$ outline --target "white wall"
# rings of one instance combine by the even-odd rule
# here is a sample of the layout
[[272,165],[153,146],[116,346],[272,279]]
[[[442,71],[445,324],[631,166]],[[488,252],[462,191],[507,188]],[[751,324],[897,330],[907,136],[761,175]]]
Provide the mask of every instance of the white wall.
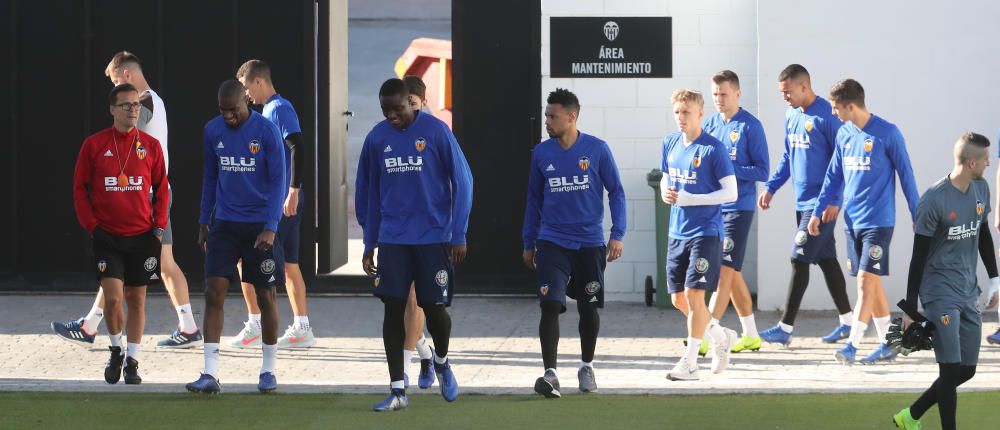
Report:
[[[961,133],[970,129],[984,134],[993,141],[995,151],[997,129],[1000,124],[1000,106],[996,102],[996,82],[1000,72],[1000,60],[994,45],[1000,38],[1000,29],[995,22],[1000,13],[1000,2],[984,0],[959,2],[843,0],[833,3],[788,0],[759,1],[758,15],[760,99],[758,112],[766,128],[773,162],[782,151],[784,103],[777,92],[776,76],[789,63],[800,63],[810,71],[816,93],[826,96],[831,85],[841,78],[855,78],[865,87],[868,109],[896,124],[905,136],[920,193],[951,170],[951,146]],[[787,255],[794,228],[792,217],[793,193],[788,184],[777,193],[771,212],[759,217],[760,255]],[[902,195],[897,189],[897,222],[890,254],[891,276],[884,280],[891,305],[904,296],[912,243],[912,223]],[[790,269],[787,258],[761,259],[758,296],[760,309],[783,308]],[[820,270],[813,269],[811,286],[802,305],[806,309],[833,309]],[[842,218],[837,228],[838,254],[846,269]],[[853,277],[847,279],[852,300],[855,296]],[[986,171],[987,178],[994,183],[995,166]]]
[[[628,228],[624,243],[625,251],[621,260],[608,265],[606,275],[608,300],[641,301],[644,277],[656,275],[655,247],[655,233],[653,219],[653,193],[644,176],[652,169],[660,168],[660,142],[665,135],[677,130],[669,109],[669,96],[677,88],[694,88],[710,94],[710,75],[727,68],[739,74],[743,90],[743,102],[751,112],[756,112],[756,2],[747,0],[542,0],[542,100],[557,87],[570,89],[580,98],[582,109],[579,124],[580,131],[598,136],[608,141],[621,171],[628,203]],[[596,16],[619,17],[642,16],[671,16],[673,29],[673,79],[583,79],[551,78],[549,70],[549,18],[553,16]],[[709,97],[705,114],[715,113]],[[610,217],[606,216],[605,229],[610,229]]]

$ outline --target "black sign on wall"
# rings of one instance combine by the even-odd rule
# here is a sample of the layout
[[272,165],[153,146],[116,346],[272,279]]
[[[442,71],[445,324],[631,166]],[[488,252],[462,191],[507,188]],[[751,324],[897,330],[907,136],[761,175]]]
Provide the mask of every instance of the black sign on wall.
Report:
[[550,76],[560,78],[672,78],[672,34],[670,17],[550,17]]

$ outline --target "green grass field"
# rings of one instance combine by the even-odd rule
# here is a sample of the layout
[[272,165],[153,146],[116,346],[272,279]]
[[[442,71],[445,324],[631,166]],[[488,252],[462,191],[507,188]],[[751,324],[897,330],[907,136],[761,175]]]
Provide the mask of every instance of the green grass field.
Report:
[[[916,394],[704,395],[673,396],[570,395],[558,400],[548,400],[528,395],[465,395],[450,405],[436,395],[410,395],[410,409],[401,412],[375,413],[368,409],[383,397],[378,395],[314,394],[225,394],[213,397],[197,396],[185,393],[167,394],[43,393],[0,392],[0,429],[195,429],[353,429],[357,428],[402,429],[425,428],[448,429],[616,429],[621,428],[722,429],[891,429],[890,415],[912,401]],[[995,428],[1000,419],[1000,392],[960,393],[958,427],[965,429]],[[940,428],[935,407],[922,419],[925,429]]]

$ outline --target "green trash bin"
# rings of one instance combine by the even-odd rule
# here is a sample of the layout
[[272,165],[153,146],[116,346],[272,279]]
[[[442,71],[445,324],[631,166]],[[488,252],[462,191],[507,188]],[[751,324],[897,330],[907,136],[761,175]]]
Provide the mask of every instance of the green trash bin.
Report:
[[645,283],[645,302],[647,306],[652,306],[654,299],[658,307],[664,308],[672,306],[669,296],[666,292],[666,263],[668,244],[668,230],[670,215],[670,206],[663,201],[660,196],[660,182],[663,175],[662,171],[655,169],[647,173],[647,183],[654,191],[654,196],[656,243],[656,265],[657,269],[655,283],[651,276],[647,276]]

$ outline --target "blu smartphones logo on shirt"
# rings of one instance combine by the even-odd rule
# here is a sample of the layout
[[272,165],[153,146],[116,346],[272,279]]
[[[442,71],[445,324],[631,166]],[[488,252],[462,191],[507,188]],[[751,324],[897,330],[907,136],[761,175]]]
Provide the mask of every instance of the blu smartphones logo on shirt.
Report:
[[947,240],[958,240],[967,239],[976,236],[978,229],[978,223],[975,221],[971,221],[957,226],[951,226],[948,230]]
[[401,157],[395,157],[385,158],[384,161],[386,169],[386,173],[390,174],[395,173],[418,172],[422,171],[423,161],[422,156],[408,156],[404,157],[400,156]]
[[684,170],[674,167],[668,167],[668,173],[672,182],[678,184],[697,184],[697,172],[692,170]]
[[843,156],[844,168],[845,170],[854,171],[868,171],[872,169],[870,156]]
[[550,192],[569,192],[586,190],[590,188],[589,175],[585,174],[581,176],[563,177],[556,177],[548,178],[548,183],[550,187]]
[[104,177],[105,192],[117,192],[138,191],[142,191],[143,187],[143,176],[128,176],[127,183],[120,183],[119,178],[117,177]]
[[256,159],[251,157],[220,156],[219,160],[222,171],[231,172],[256,172]]
[[788,133],[787,138],[789,143],[792,148],[809,149],[811,146],[811,142],[810,138],[808,134],[804,134]]

